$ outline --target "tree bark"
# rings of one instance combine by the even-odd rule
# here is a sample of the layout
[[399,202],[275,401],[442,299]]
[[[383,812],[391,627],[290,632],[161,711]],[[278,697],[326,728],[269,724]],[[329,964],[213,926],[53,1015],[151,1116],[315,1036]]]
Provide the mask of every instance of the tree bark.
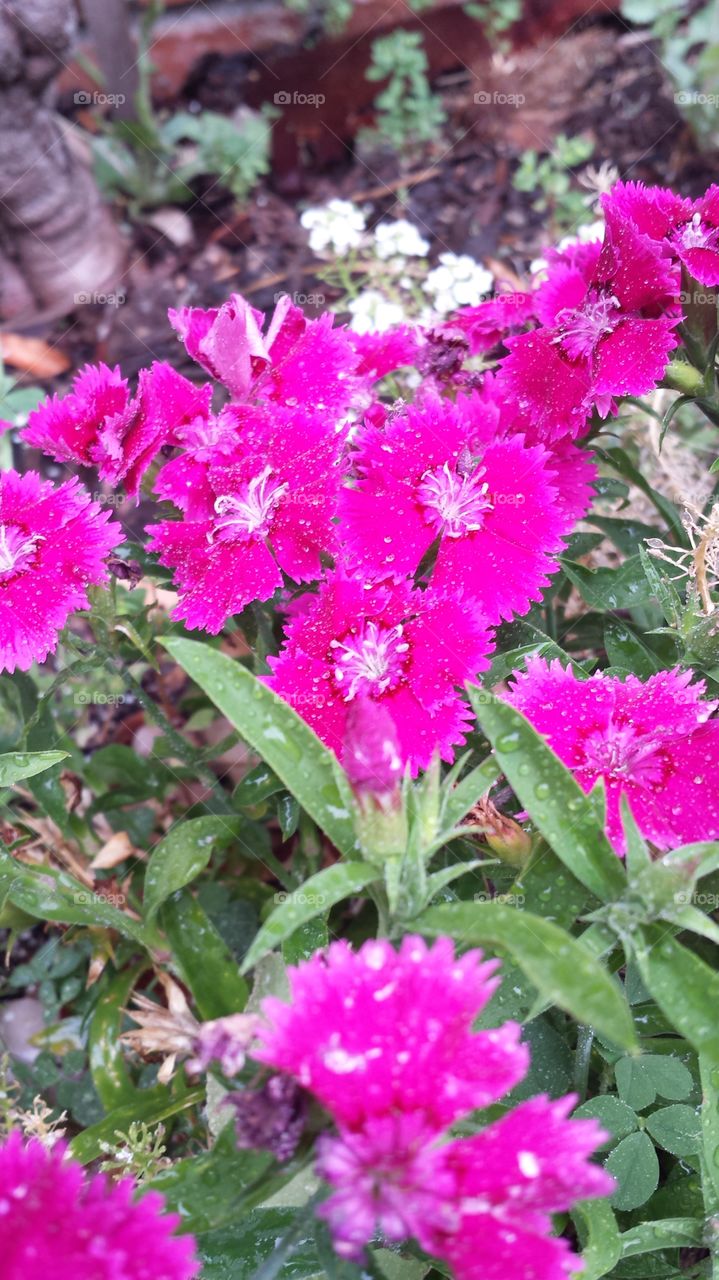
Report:
[[94,295],[106,293],[121,275],[126,246],[94,183],[87,156],[74,137],[72,129],[54,112],[48,102],[51,83],[69,53],[74,35],[73,0],[0,0],[0,320],[18,323],[65,313]]

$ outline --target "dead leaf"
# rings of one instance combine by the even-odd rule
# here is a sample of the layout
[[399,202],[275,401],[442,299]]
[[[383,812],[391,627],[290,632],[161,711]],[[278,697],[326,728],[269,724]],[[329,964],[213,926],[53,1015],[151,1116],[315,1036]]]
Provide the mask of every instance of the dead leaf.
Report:
[[12,333],[0,334],[0,351],[5,362],[15,368],[39,378],[49,378],[54,377],[68,370],[71,366],[71,360],[63,351],[51,346],[43,340]]
[[136,849],[126,832],[122,831],[112,835],[101,848],[90,863],[90,870],[94,871],[114,868],[129,857],[144,857],[142,853]]

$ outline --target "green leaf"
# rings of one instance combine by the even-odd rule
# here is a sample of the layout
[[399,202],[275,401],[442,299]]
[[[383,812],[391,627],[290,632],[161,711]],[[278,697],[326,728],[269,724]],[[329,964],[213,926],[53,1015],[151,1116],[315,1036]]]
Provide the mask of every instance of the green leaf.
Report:
[[0,850],[0,879],[7,890],[7,899],[22,910],[39,919],[88,926],[102,926],[116,930],[122,935],[147,946],[153,945],[154,935],[141,924],[124,912],[111,905],[106,899],[92,892],[66,872],[47,867],[34,867],[20,862]]
[[365,863],[349,862],[335,864],[319,872],[305,881],[301,888],[291,893],[276,895],[281,901],[259,931],[245,957],[242,968],[243,973],[253,967],[259,959],[279,945],[306,922],[326,912],[338,902],[361,891],[367,885],[381,878],[377,867]]
[[640,1224],[622,1234],[621,1239],[622,1258],[628,1258],[660,1249],[676,1247],[685,1248],[704,1245],[705,1224],[703,1219],[693,1218],[667,1218]]
[[584,1267],[581,1273],[583,1280],[599,1280],[612,1270],[621,1257],[621,1244],[615,1216],[607,1200],[589,1200],[577,1203],[571,1214],[578,1222],[579,1234],[583,1244],[582,1255]]
[[656,1189],[659,1179],[659,1164],[654,1146],[646,1133],[638,1132],[627,1136],[612,1150],[605,1163],[605,1169],[617,1179],[618,1186],[611,1198],[611,1202],[615,1209],[626,1211],[637,1208],[646,1202]]
[[150,921],[162,904],[173,892],[186,886],[207,866],[215,847],[226,845],[236,839],[242,827],[242,820],[218,815],[200,817],[177,824],[158,844],[152,851],[145,875],[144,888],[144,904],[145,916]]
[[719,974],[708,966],[701,958],[679,943],[668,933],[665,926],[652,925],[639,932],[633,940],[634,951],[644,983],[654,999],[675,1028],[700,1053],[704,1053],[711,1064],[719,1066],[719,1024],[716,1018],[716,1010],[719,1000]]
[[631,1014],[619,986],[611,979],[604,967],[585,950],[582,944],[552,922],[527,912],[493,902],[448,904],[431,908],[417,920],[418,931],[433,936],[448,934],[464,944],[502,948],[526,974],[543,997],[571,1013],[578,1021],[591,1025],[619,1046],[633,1047],[636,1042]]
[[283,959],[287,965],[295,965],[311,957],[315,952],[324,948],[328,945],[328,932],[326,920],[321,916],[307,921],[296,930],[282,943],[282,953]]
[[625,669],[644,679],[662,670],[662,663],[658,657],[631,628],[628,624],[613,617],[607,617],[604,629],[604,643],[611,665]]
[[636,1057],[620,1059],[615,1066],[615,1077],[620,1097],[635,1110],[642,1110],[653,1103],[657,1095],[673,1100],[683,1100],[691,1093],[693,1086],[692,1074],[679,1059],[670,1055],[646,1054]]
[[603,611],[610,610],[631,609],[638,605],[647,603],[652,597],[652,591],[643,569],[641,560],[638,555],[627,558],[617,569],[605,567],[591,569],[561,557],[560,561],[566,575],[579,590],[589,607]]
[[696,1110],[685,1104],[678,1103],[655,1111],[646,1120],[646,1128],[656,1143],[672,1154],[680,1157],[693,1155],[700,1150],[702,1138],[700,1116]]
[[578,1118],[595,1118],[609,1135],[602,1146],[612,1145],[638,1129],[637,1117],[631,1106],[613,1095],[602,1095],[591,1099],[579,1106],[573,1114]]
[[514,790],[547,841],[567,867],[590,891],[603,900],[612,900],[620,896],[627,884],[621,864],[605,835],[591,802],[568,771],[521,713],[496,696],[489,703],[478,695],[482,692],[471,686],[468,693],[479,722],[492,743],[498,760]]
[[[296,1208],[261,1208],[254,1210],[233,1226],[199,1235],[198,1244],[203,1263],[202,1280],[248,1280],[256,1274],[264,1280],[272,1280],[277,1273],[287,1280],[307,1280],[324,1274],[319,1262],[313,1233],[307,1228],[303,1211]],[[302,1239],[297,1239],[297,1231],[301,1231]]]
[[165,647],[269,766],[340,851],[346,854],[354,853],[357,846],[355,831],[356,806],[349,783],[336,758],[294,710],[238,662],[200,642],[175,637],[163,640]]
[[48,769],[67,758],[69,753],[64,751],[37,751],[35,752],[13,752],[0,755],[0,787],[8,787],[24,779],[31,777]]
[[190,990],[202,1020],[210,1020],[244,1010],[248,995],[247,985],[240,972],[238,963],[197,900],[185,889],[172,895],[162,906],[159,919],[162,929],[166,933],[180,976]]
[[142,966],[134,966],[112,976],[104,985],[90,1022],[88,1041],[88,1051],[90,1068],[95,1089],[104,1107],[110,1111],[119,1106],[132,1103],[138,1094],[127,1067],[127,1062],[119,1037],[124,1013],[130,994],[142,971]]

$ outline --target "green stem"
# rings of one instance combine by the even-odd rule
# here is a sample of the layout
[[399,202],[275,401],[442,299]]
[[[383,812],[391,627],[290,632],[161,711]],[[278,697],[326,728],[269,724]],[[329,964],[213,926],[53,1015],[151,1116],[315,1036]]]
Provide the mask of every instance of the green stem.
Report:
[[577,1043],[575,1053],[573,1080],[573,1090],[579,1095],[580,1101],[584,1101],[586,1097],[592,1048],[594,1037],[594,1032],[592,1028],[581,1023],[578,1028]]

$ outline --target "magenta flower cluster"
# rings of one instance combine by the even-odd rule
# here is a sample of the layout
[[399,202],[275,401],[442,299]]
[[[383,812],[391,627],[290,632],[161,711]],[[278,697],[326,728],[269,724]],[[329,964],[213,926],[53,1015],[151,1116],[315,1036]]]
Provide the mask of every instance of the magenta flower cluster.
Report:
[[414,1238],[426,1251],[447,1263],[458,1280],[504,1280],[511,1275],[560,1280],[579,1265],[566,1240],[552,1235],[551,1214],[569,1210],[578,1200],[611,1193],[613,1180],[589,1159],[604,1137],[595,1121],[567,1119],[576,1099],[537,1097],[507,1109],[505,1115],[467,1137],[450,1138],[448,1129],[471,1112],[495,1104],[526,1075],[530,1056],[515,1022],[476,1032],[471,1027],[497,987],[496,961],[484,961],[477,950],[456,958],[451,940],[442,937],[430,948],[418,936],[407,936],[397,952],[387,940],[367,941],[357,953],[340,941],[289,972],[291,1002],[268,997],[262,1005],[266,1021],[254,1056],[298,1081],[331,1113],[337,1132],[320,1138],[318,1171],[333,1189],[320,1208],[340,1255],[360,1261],[367,1245],[377,1239],[392,1243]]
[[55,1277],[71,1280],[191,1280],[200,1273],[192,1236],[175,1236],[180,1217],[163,1213],[163,1198],[154,1191],[136,1200],[134,1183],[126,1178],[114,1183],[102,1174],[87,1176],[80,1165],[66,1158],[66,1146],[59,1142],[49,1151],[37,1139],[25,1144],[16,1132],[0,1145],[0,1272],[4,1280],[50,1280]]
[[[119,371],[101,365],[81,371],[67,397],[47,401],[31,415],[23,438],[60,462],[95,466],[102,480],[137,495],[142,478],[164,504],[163,518],[149,527],[149,547],[172,572],[179,599],[174,617],[214,635],[247,606],[273,598],[285,620],[284,641],[267,680],[341,757],[354,704],[369,699],[392,717],[401,765],[416,773],[437,754],[451,762],[472,721],[461,687],[488,669],[495,626],[525,613],[543,594],[576,523],[589,510],[596,467],[584,442],[592,415],[615,414],[621,396],[645,394],[661,381],[681,321],[681,270],[707,285],[719,282],[719,188],[694,203],[628,182],[604,197],[605,240],[549,253],[547,278],[532,292],[501,294],[475,308],[464,308],[431,331],[404,326],[388,333],[355,335],[325,316],[311,321],[286,297],[268,321],[238,294],[218,308],[172,310],[170,320],[197,366],[223,386],[224,406],[213,411],[211,381],[197,386],[161,362],[142,373],[134,396]],[[120,540],[119,526],[67,485],[51,498],[61,520],[43,518],[53,492],[36,478],[0,477],[0,667],[8,670],[46,658],[70,612],[85,603],[87,585],[104,580],[104,557]],[[385,403],[377,380],[411,363],[424,377],[413,403]],[[480,374],[466,362],[479,352],[495,365]],[[19,499],[34,486],[43,501]]]

